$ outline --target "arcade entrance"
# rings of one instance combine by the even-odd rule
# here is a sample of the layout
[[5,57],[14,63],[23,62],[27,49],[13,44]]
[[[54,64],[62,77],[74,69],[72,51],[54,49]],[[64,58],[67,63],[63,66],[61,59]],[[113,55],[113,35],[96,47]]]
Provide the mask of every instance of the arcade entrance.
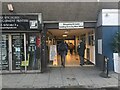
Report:
[[[68,52],[66,56],[66,66],[74,67],[75,66],[80,66],[80,61],[79,56],[77,51],[77,47],[81,39],[82,40],[85,42],[86,47],[85,51],[85,55],[84,59],[85,61],[85,65],[95,65],[95,29],[91,28],[86,28],[88,29],[78,29],[68,30],[62,29],[64,30],[58,29],[49,29],[47,33],[47,39],[46,41],[48,57],[48,66],[52,67],[55,66],[55,67],[58,66],[58,67],[61,66],[61,60],[60,56],[58,52],[58,47],[59,43],[63,40],[67,43],[68,47]],[[57,47],[55,47],[57,54],[58,55],[54,58],[51,58],[52,52],[54,52],[54,50],[52,50],[55,45]],[[56,60],[58,61],[55,61]]]

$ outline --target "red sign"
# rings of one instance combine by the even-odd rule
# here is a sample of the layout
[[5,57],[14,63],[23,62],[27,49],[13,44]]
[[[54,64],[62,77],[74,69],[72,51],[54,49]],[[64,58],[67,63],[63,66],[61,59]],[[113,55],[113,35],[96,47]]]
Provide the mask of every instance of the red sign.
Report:
[[36,46],[39,47],[40,47],[40,37],[37,37],[36,40]]

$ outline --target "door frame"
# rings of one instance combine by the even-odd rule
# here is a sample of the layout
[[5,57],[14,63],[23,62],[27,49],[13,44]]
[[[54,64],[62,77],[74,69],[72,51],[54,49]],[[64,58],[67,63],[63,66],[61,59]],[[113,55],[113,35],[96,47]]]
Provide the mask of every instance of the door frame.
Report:
[[8,44],[9,48],[9,63],[10,61],[9,66],[9,72],[22,72],[22,71],[26,72],[27,68],[27,66],[25,66],[25,69],[21,70],[13,70],[12,65],[13,57],[12,56],[13,52],[12,47],[12,35],[23,35],[24,41],[24,59],[26,62],[26,34],[24,33],[11,33],[13,34],[8,34],[8,38],[10,38],[8,40],[9,44],[8,42],[9,46]]

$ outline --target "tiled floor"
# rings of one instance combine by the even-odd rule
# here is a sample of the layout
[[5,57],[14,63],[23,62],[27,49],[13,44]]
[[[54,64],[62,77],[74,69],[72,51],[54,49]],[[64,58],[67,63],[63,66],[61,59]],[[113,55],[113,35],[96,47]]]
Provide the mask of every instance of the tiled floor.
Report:
[[[69,67],[73,66],[71,67],[80,66],[80,59],[78,54],[76,54],[73,52],[72,56],[68,50],[67,56],[66,54],[65,66],[71,66]],[[53,67],[57,67],[61,66],[61,56],[59,54],[57,57],[57,62],[54,62],[58,64],[53,64],[53,61],[51,61],[48,65],[48,66]],[[83,60],[86,62],[86,59]],[[85,64],[86,64],[86,63],[85,62]],[[91,65],[91,64],[90,63],[90,65]]]
[[[72,56],[68,50],[68,55],[67,53],[66,58],[65,65],[68,66],[79,66],[80,61],[79,57],[80,56],[74,53],[73,52]],[[61,56],[59,54],[57,57],[57,66],[60,66],[61,64]],[[51,62],[50,65],[51,67],[53,64],[53,62]]]

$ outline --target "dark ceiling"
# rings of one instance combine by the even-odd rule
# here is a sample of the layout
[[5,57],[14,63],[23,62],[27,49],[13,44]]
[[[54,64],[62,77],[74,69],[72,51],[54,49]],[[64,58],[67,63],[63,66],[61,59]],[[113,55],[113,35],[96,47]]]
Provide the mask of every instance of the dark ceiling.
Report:
[[[46,21],[96,21],[98,13],[101,9],[114,9],[118,8],[118,3],[116,2],[105,2],[101,3],[93,2],[28,2],[30,3],[26,2],[12,2],[12,3],[14,7],[14,12],[12,13],[43,13],[43,20]],[[2,9],[3,13],[9,13],[7,6],[7,4],[8,2],[2,4]]]

